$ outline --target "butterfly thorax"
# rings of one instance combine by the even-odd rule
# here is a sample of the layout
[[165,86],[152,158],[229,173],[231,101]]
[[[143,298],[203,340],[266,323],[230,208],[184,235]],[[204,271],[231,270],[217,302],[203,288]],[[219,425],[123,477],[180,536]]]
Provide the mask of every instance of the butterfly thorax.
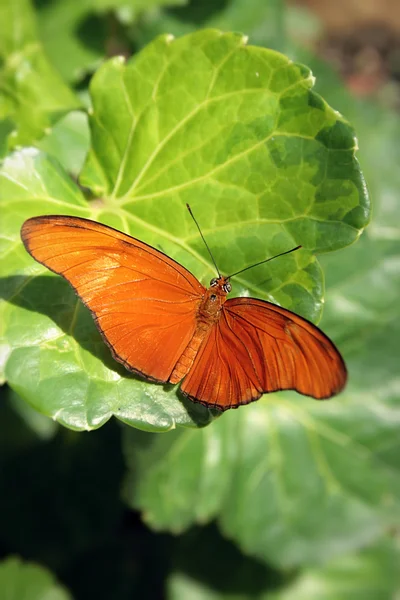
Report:
[[178,383],[189,371],[199,350],[201,345],[207,336],[210,330],[220,319],[222,307],[226,300],[228,295],[231,290],[231,286],[227,278],[221,277],[211,280],[210,286],[206,291],[199,305],[196,317],[196,328],[193,336],[176,365],[169,379],[170,383]]
[[226,278],[220,277],[220,278],[211,280],[210,286],[205,293],[203,298],[199,306],[197,318],[198,324],[203,323],[210,326],[219,320],[222,307],[226,300],[228,294],[231,290],[230,284]]

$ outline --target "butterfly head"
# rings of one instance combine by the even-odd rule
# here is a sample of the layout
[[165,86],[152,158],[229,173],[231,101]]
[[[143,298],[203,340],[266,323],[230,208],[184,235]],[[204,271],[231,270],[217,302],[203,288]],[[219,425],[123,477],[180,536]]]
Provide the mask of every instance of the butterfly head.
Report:
[[222,307],[226,301],[227,297],[231,290],[231,285],[227,277],[220,276],[217,278],[213,278],[210,282],[210,286],[206,292],[199,308],[199,314],[209,322],[216,322],[219,318]]
[[215,288],[218,290],[218,294],[221,295],[222,294],[226,295],[230,293],[232,289],[231,283],[229,282],[229,278],[221,276],[220,277],[211,279],[210,284],[210,288]]

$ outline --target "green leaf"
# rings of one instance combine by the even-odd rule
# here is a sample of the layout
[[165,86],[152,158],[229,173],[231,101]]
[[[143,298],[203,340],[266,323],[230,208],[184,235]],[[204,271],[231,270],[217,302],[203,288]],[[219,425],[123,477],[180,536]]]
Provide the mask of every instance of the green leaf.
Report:
[[12,390],[8,390],[7,399],[9,404],[27,428],[28,428],[41,440],[47,440],[52,438],[56,434],[58,426],[55,422],[39,413],[26,403],[17,393]]
[[166,32],[178,36],[193,32],[200,26],[206,28],[216,28],[225,31],[240,31],[248,36],[252,44],[264,46],[275,49],[282,49],[282,42],[285,36],[284,27],[284,19],[285,11],[281,0],[245,0],[227,0],[220,3],[190,3],[188,7],[182,10],[166,10],[150,11],[141,16],[140,27],[134,24],[131,34],[135,42],[144,45],[159,35]]
[[13,557],[0,562],[0,583],[1,597],[8,600],[72,600],[72,596],[68,593],[66,589],[58,584],[52,574],[46,569],[40,566],[30,562],[24,562],[18,558]]
[[328,406],[299,400],[292,395],[282,393],[240,411],[228,414],[206,430],[196,432],[179,430],[166,437],[153,436],[143,440],[133,431],[125,432],[126,457],[133,474],[126,479],[125,498],[132,507],[142,510],[144,520],[156,530],[183,531],[194,522],[203,523],[217,517],[223,532],[238,543],[245,553],[284,567],[320,561],[364,545],[377,537],[394,520],[400,517],[400,483],[398,458],[397,424],[389,422],[381,399],[368,398],[368,410],[364,415],[361,401],[352,403],[348,396]]
[[[230,542],[222,538],[213,525],[206,527],[194,528],[184,535],[179,537],[179,541],[175,546],[170,560],[171,572],[168,578],[166,587],[168,600],[188,600],[192,598],[198,600],[260,600],[266,591],[275,589],[287,580],[287,574],[278,572],[253,559],[245,556]],[[210,549],[217,560],[209,560]]]
[[337,600],[385,600],[397,597],[400,591],[400,576],[398,567],[400,562],[400,551],[397,543],[387,540],[372,548],[368,549],[357,555],[344,556],[323,567],[306,570],[284,591],[264,596],[266,600]]
[[[61,117],[69,111],[79,106],[79,102],[70,89],[66,87],[59,75],[48,61],[37,39],[33,11],[29,0],[3,0],[0,7],[0,119],[1,123],[0,134],[3,138],[0,143],[0,147],[8,146],[12,148],[18,145],[30,144],[36,140]],[[5,130],[5,123],[9,124]]]
[[158,8],[164,6],[183,6],[187,4],[189,0],[88,0],[97,11],[105,11],[118,8],[129,9],[136,12]]
[[88,151],[90,142],[90,135],[87,114],[81,111],[72,111],[58,122],[45,137],[44,137],[35,145],[41,150],[56,158],[67,172],[76,177],[80,173]]
[[[157,529],[182,530],[200,519],[199,509],[191,494],[182,492],[177,500],[178,489],[170,487],[176,472],[186,472],[189,453],[194,465],[204,465],[198,472],[199,486],[204,478],[212,479],[212,470],[224,474],[225,493],[219,492],[219,506],[213,505],[206,519],[217,518],[223,532],[238,543],[245,552],[281,566],[317,562],[362,546],[379,536],[390,525],[397,526],[400,516],[399,408],[398,363],[400,273],[399,268],[399,236],[400,208],[396,200],[399,182],[398,164],[400,127],[397,117],[367,109],[368,121],[363,125],[366,138],[368,123],[375,143],[364,154],[370,181],[376,194],[375,218],[358,243],[344,252],[322,257],[327,275],[327,300],[322,327],[337,342],[344,355],[349,371],[349,383],[345,394],[326,403],[317,403],[284,393],[267,396],[254,405],[225,416],[210,428],[211,438],[203,439],[204,450],[199,457],[195,451],[204,432],[174,432],[174,442],[148,435],[145,450],[142,437],[138,442],[133,431],[125,434],[129,465],[137,464],[133,488],[129,475],[125,488],[125,497],[131,505],[142,510],[146,520]],[[156,477],[169,489],[167,516],[155,493]],[[221,452],[230,442],[234,447],[234,456]],[[213,448],[214,463],[206,466],[206,458]],[[181,515],[181,506],[187,501],[187,508]],[[151,469],[145,462],[152,455]],[[179,448],[184,438],[184,452]],[[379,157],[372,161],[376,150]]]
[[41,443],[41,440],[49,439],[54,435],[58,425],[48,418],[41,415],[20,398],[16,393],[7,386],[2,386],[0,393],[0,420],[1,424],[0,441],[0,461],[5,461],[27,449],[31,449]]
[[118,21],[109,11],[119,11],[125,20],[134,21],[138,15],[146,11],[165,5],[184,5],[184,0],[53,0],[49,2],[37,2],[39,33],[47,54],[52,57],[53,64],[65,79],[72,82],[79,80],[87,73],[93,71],[110,52],[111,47],[114,54],[121,45],[120,53],[126,53],[128,49],[121,44],[121,33],[118,29]]
[[[168,600],[185,600],[189,599],[204,600],[352,600],[385,600],[396,597],[400,590],[399,562],[400,556],[399,546],[389,540],[384,540],[374,547],[355,555],[347,555],[320,567],[305,570],[290,583],[280,587],[275,591],[269,588],[276,587],[276,582],[272,586],[267,571],[264,575],[264,586],[262,580],[262,574],[253,567],[246,570],[243,558],[231,564],[231,576],[226,578],[235,577],[236,586],[221,591],[221,582],[214,583],[208,572],[199,577],[199,573],[193,573],[193,567],[189,570],[180,570],[171,575],[168,581]],[[192,553],[192,561],[200,559],[196,554],[197,548],[193,546],[186,549]]]
[[[150,205],[155,214],[167,203],[184,209],[184,201],[190,201],[196,207],[203,196],[215,198],[217,218],[224,221],[229,233],[230,222],[240,213],[242,222],[259,217],[270,232],[277,223],[296,241],[299,237],[308,249],[322,252],[347,245],[356,239],[368,220],[368,202],[364,183],[354,156],[355,146],[354,133],[348,124],[311,91],[313,79],[309,71],[277,53],[260,48],[246,46],[242,36],[207,30],[172,41],[170,37],[164,36],[148,46],[127,67],[119,58],[109,61],[98,72],[92,82],[93,114],[91,118],[92,148],[80,181],[102,195],[110,196],[125,210],[135,210],[136,217],[148,216]],[[174,233],[179,231],[181,223],[175,219]],[[257,216],[254,212],[255,202],[262,207]],[[162,213],[155,224],[166,222]]]
[[107,22],[93,11],[93,3],[86,0],[52,0],[38,5],[38,23],[41,40],[48,55],[52,57],[53,63],[63,78],[69,81],[76,81],[100,64],[106,53]]
[[231,420],[227,418],[220,418],[213,426],[201,429],[193,437],[191,429],[171,431],[168,436],[160,436],[139,432],[132,437],[127,429],[123,438],[125,458],[128,468],[128,474],[124,487],[124,496],[127,503],[133,508],[145,510],[143,517],[146,523],[157,530],[166,530],[176,533],[182,532],[194,522],[205,523],[211,520],[219,511],[230,488],[232,473],[236,460],[236,452],[232,444],[233,435]]
[[302,243],[304,249],[235,278],[235,295],[249,294],[272,300],[316,321],[320,314],[323,290],[321,269],[309,252],[325,251],[352,243],[368,221],[368,199],[354,152],[355,141],[351,127],[311,91],[312,77],[307,69],[272,51],[246,46],[241,35],[204,31],[173,41],[164,35],[126,64],[118,58],[108,62],[98,71],[91,85],[93,109],[90,121],[93,142],[80,181],[101,199],[90,203],[55,161],[34,150],[19,151],[5,161],[0,178],[0,195],[4,209],[3,246],[7,261],[3,261],[3,297],[10,300],[3,310],[5,372],[11,386],[39,411],[74,429],[98,427],[113,415],[144,430],[161,431],[180,425],[201,426],[212,420],[206,408],[180,399],[175,390],[137,380],[112,360],[86,309],[76,300],[68,285],[31,260],[19,242],[19,228],[26,217],[41,214],[72,214],[93,218],[125,231],[163,250],[192,271],[205,284],[216,274],[203,243],[185,207],[189,201],[223,272],[232,272]]

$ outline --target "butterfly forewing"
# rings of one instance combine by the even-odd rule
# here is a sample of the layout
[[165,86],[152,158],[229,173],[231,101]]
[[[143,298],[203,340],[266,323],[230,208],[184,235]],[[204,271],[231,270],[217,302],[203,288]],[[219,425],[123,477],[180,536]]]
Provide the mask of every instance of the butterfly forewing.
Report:
[[333,343],[317,327],[294,313],[270,303],[250,298],[235,298],[227,301],[222,310],[221,318],[201,347],[190,372],[182,384],[182,392],[195,400],[224,410],[256,400],[265,392],[291,389],[318,399],[327,398],[339,392],[345,385],[347,374],[343,359]]
[[116,358],[128,368],[157,381],[166,382],[179,358],[192,337],[196,327],[196,311],[205,289],[190,272],[170,258],[145,243],[104,225],[85,219],[63,216],[46,216],[30,219],[23,224],[21,235],[28,252],[39,262],[67,279],[93,314],[97,325]]

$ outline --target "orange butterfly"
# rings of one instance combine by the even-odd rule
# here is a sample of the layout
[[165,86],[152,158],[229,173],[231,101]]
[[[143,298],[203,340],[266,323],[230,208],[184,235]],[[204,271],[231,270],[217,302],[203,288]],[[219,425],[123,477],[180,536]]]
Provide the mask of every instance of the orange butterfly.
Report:
[[219,276],[212,279],[208,290],[184,267],[153,247],[114,229],[90,220],[71,216],[40,216],[28,220],[22,225],[21,236],[26,249],[37,261],[67,280],[93,315],[96,325],[110,348],[114,358],[127,368],[155,382],[175,384],[183,380],[180,391],[192,400],[220,410],[234,408],[258,399],[263,393],[281,390],[294,390],[318,399],[327,398],[341,391],[346,381],[346,368],[340,353],[326,335],[310,322],[290,311],[268,302],[246,297],[226,299],[231,290],[230,277]]

